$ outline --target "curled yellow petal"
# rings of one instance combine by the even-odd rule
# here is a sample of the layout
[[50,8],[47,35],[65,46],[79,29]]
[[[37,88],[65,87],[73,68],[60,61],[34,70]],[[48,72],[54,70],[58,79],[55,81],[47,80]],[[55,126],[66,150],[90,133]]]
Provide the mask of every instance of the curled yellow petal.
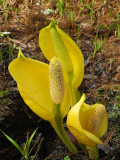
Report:
[[33,112],[43,119],[51,122],[52,121],[53,121],[54,117],[53,113],[50,113],[52,112],[48,110],[50,109],[43,107],[45,106],[43,106],[39,104],[31,97],[29,97],[27,93],[24,93],[24,92],[18,84],[18,88],[21,95],[24,101],[30,108]]
[[[101,140],[100,140],[98,135],[101,133],[102,133],[107,130],[104,130],[107,129],[108,119],[106,118],[106,114],[104,115],[100,130],[99,132],[97,136],[88,130],[88,126],[90,118],[90,117],[94,112],[95,108],[99,105],[97,104],[91,106],[84,103],[85,97],[85,95],[83,95],[79,102],[74,106],[71,109],[68,114],[67,119],[67,125],[72,134],[73,134],[78,141],[88,146],[95,146],[97,144],[102,144]],[[107,127],[104,127],[105,125]],[[102,130],[103,128],[103,131],[100,131]],[[74,122],[73,120],[74,118]],[[104,123],[104,126],[103,125]]]
[[[24,100],[33,111],[41,117],[46,120],[49,120],[54,118],[54,116],[52,112],[52,102],[50,97],[49,88],[49,67],[47,64],[28,58],[24,57],[20,49],[19,51],[18,58],[12,61],[9,66],[9,71],[17,83],[20,93]],[[44,112],[44,113],[42,112],[43,110]],[[45,117],[43,116],[46,115]]]
[[48,60],[49,60],[50,62],[53,57],[57,57],[57,54],[55,48],[53,44],[51,35],[50,30],[51,30],[50,26],[48,26],[40,30],[39,37],[39,45],[43,53]]

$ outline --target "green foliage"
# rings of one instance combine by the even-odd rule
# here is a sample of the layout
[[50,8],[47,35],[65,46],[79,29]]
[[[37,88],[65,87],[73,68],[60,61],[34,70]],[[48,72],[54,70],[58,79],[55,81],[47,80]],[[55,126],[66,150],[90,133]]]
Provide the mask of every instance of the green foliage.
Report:
[[80,10],[81,10],[81,12],[86,8],[90,9],[90,5],[89,4],[85,4]]
[[13,11],[13,7],[9,7],[10,11]]
[[9,94],[10,92],[8,88],[4,91],[0,91],[0,97],[2,97]]
[[24,1],[25,11],[27,14],[27,1]]
[[10,92],[8,88],[4,91],[0,91],[0,96],[1,100],[0,103],[2,103],[6,105],[8,104],[9,100],[8,96]]
[[3,99],[3,104],[7,105],[8,103],[8,99]]
[[8,0],[3,0],[5,1],[1,0],[0,0],[1,12],[2,15],[3,13],[5,21],[5,26],[7,30],[7,21],[9,14],[10,11],[16,10],[17,9],[10,6],[9,5]]
[[84,0],[80,0],[81,3],[84,4]]
[[71,10],[70,9],[68,10],[70,19],[72,24],[73,24],[73,14]]
[[117,101],[119,109],[120,107],[120,94],[116,96]]
[[8,54],[9,52],[9,57],[13,57],[13,49],[11,45],[9,35],[7,37],[8,39],[9,47],[9,51]]
[[110,9],[110,17],[112,17],[112,9]]
[[0,4],[2,9],[4,8],[3,3],[3,2],[4,1],[0,0]]
[[119,108],[120,110],[120,85],[115,88],[117,88],[116,101]]
[[69,156],[66,156],[65,158],[64,156],[64,160],[70,160]]
[[108,115],[109,120],[110,119],[114,119],[118,117],[119,115],[120,117],[120,109],[118,107],[117,103],[113,103],[115,104],[113,105],[111,111]]
[[8,16],[8,11],[7,0],[3,0],[5,1],[0,0],[1,10],[3,11],[1,11],[4,16],[5,20],[5,25],[7,28],[7,24],[6,24]]
[[118,13],[116,14],[117,20],[117,27],[116,25],[117,34],[120,40],[120,14]]
[[[107,27],[108,30],[113,30],[114,28],[117,32],[117,36],[119,37],[120,40],[120,16],[118,12],[116,15],[117,21],[115,22],[110,23]],[[112,10],[110,10],[110,16],[112,16]]]
[[30,58],[37,60],[39,58],[37,56],[33,56]]
[[92,28],[93,26],[93,10],[94,9],[90,8],[90,13],[91,23]]
[[53,9],[49,9],[48,7],[47,11],[52,14],[54,13],[54,10]]
[[102,38],[98,38],[96,35],[96,38],[94,40],[94,50],[92,54],[93,56],[94,57],[101,47],[103,53],[104,50],[105,42],[105,37],[104,40]]
[[[88,8],[90,11],[91,24],[92,28],[93,26],[93,16],[94,12],[92,7],[91,8],[90,4],[85,4],[81,9],[80,8],[81,12],[86,8]],[[94,1],[92,1],[92,6],[94,5]]]
[[92,0],[92,6],[93,6],[95,2],[93,1],[95,0]]
[[60,12],[60,15],[63,16],[64,14],[64,0],[58,0],[57,3],[56,7],[57,7]]
[[107,27],[108,30],[113,30],[115,28],[115,24],[114,23],[110,23]]
[[24,152],[20,146],[10,137],[1,130],[0,130],[9,141],[18,149],[21,154],[24,154]]
[[0,129],[0,130],[4,135],[17,149],[24,157],[26,160],[32,160],[33,158],[34,157],[29,155],[30,151],[30,145],[33,138],[38,128],[32,133],[32,134],[29,139],[29,140],[25,142],[27,143],[23,143],[23,147],[20,147],[20,145],[16,143],[13,139],[6,134]]
[[[8,41],[9,45],[9,50],[7,51],[9,55],[9,59],[11,57],[13,57],[13,51],[16,46],[17,45],[13,45],[12,47],[9,36],[11,33],[12,32],[0,32],[0,37],[1,39],[6,36],[7,36]],[[4,60],[3,59],[1,49],[0,52],[0,61]],[[1,44],[2,46],[2,43]]]
[[[110,122],[111,128],[112,126],[116,131],[111,141],[116,144],[115,145],[115,147],[113,144],[113,149],[120,148],[120,142],[119,144],[120,136],[120,129],[119,124],[120,110],[120,85],[115,87],[116,92],[113,92],[113,96],[114,94],[115,96],[113,100],[113,104],[114,103],[111,109],[110,108],[110,112],[108,113],[108,117],[111,121]],[[112,124],[111,122],[112,120],[113,122]],[[120,152],[119,149],[118,152]]]
[[104,25],[102,24],[100,24],[98,28],[97,35],[98,33],[98,31],[104,28]]
[[118,86],[116,86],[115,89],[117,90],[116,95],[114,100],[114,104],[113,104],[111,112],[108,114],[108,117],[111,119],[118,118],[116,117],[120,116],[120,85]]
[[116,145],[114,146],[116,147],[112,146],[115,148],[118,148],[118,152],[120,153],[119,147],[120,149],[120,142],[119,144],[120,138],[120,129],[119,125],[115,125],[117,126],[113,126],[116,128],[116,132],[112,140],[113,141],[114,141]]
[[4,36],[3,32],[0,32],[0,38],[4,37]]
[[107,0],[104,0],[104,4],[108,3],[107,2]]

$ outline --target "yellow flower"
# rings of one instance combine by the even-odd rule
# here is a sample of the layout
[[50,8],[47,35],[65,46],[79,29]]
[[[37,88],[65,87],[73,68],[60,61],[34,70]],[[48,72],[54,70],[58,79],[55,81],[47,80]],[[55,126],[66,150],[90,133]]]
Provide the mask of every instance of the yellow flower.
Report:
[[75,99],[73,103],[74,105],[77,101],[75,96],[77,96],[78,92],[77,90],[81,83],[83,79],[84,71],[84,59],[82,54],[80,50],[72,39],[56,25],[54,20],[52,20],[50,24],[46,27],[41,30],[39,34],[39,45],[42,51],[45,56],[49,61],[54,57],[58,57],[64,69],[67,74],[67,77],[65,77],[68,82],[70,86],[68,87],[70,87],[72,99]]
[[68,114],[67,119],[67,125],[72,134],[73,134],[78,141],[86,145],[86,146],[90,146],[92,147],[98,144],[102,144],[102,141],[99,139],[103,136],[107,129],[108,125],[108,119],[107,114],[105,108],[102,104],[89,105],[85,103],[84,104],[85,97],[84,93],[80,100],[76,105],[72,107]]
[[[19,49],[19,51],[18,58],[17,58],[10,63],[9,67],[9,71],[17,83],[18,88],[21,95],[25,102],[31,109],[34,112],[39,116],[45,120],[52,122],[54,120],[55,116],[53,112],[53,103],[51,99],[50,93],[49,80],[49,65],[39,61],[28,58],[25,57],[22,53],[21,49]],[[65,91],[63,100],[61,104],[61,112],[62,118],[64,118],[68,111],[70,106],[70,98],[68,89],[66,83],[65,84]]]

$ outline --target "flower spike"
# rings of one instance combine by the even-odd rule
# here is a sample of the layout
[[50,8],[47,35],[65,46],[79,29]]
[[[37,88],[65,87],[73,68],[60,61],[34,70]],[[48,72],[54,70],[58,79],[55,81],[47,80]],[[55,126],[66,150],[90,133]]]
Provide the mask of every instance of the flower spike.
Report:
[[61,104],[63,100],[64,96],[65,87],[64,86],[64,80],[63,76],[62,67],[60,62],[58,58],[54,57],[50,62],[49,69],[49,77],[50,89],[50,93],[52,101],[56,104]]

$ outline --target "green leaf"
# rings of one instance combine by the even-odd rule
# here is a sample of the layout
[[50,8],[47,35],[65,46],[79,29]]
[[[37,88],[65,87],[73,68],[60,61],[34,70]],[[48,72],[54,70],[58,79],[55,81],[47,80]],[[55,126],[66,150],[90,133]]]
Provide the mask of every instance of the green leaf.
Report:
[[31,156],[30,159],[30,160],[34,160],[33,159],[34,156]]
[[24,152],[20,146],[10,137],[6,134],[0,129],[0,130],[9,141],[17,148],[22,155],[24,155]]
[[27,153],[29,153],[29,150],[31,142],[38,128],[32,133],[32,134],[29,139],[27,145],[26,150],[27,148]]
[[64,160],[70,160],[69,156],[66,156],[65,158],[64,156]]

